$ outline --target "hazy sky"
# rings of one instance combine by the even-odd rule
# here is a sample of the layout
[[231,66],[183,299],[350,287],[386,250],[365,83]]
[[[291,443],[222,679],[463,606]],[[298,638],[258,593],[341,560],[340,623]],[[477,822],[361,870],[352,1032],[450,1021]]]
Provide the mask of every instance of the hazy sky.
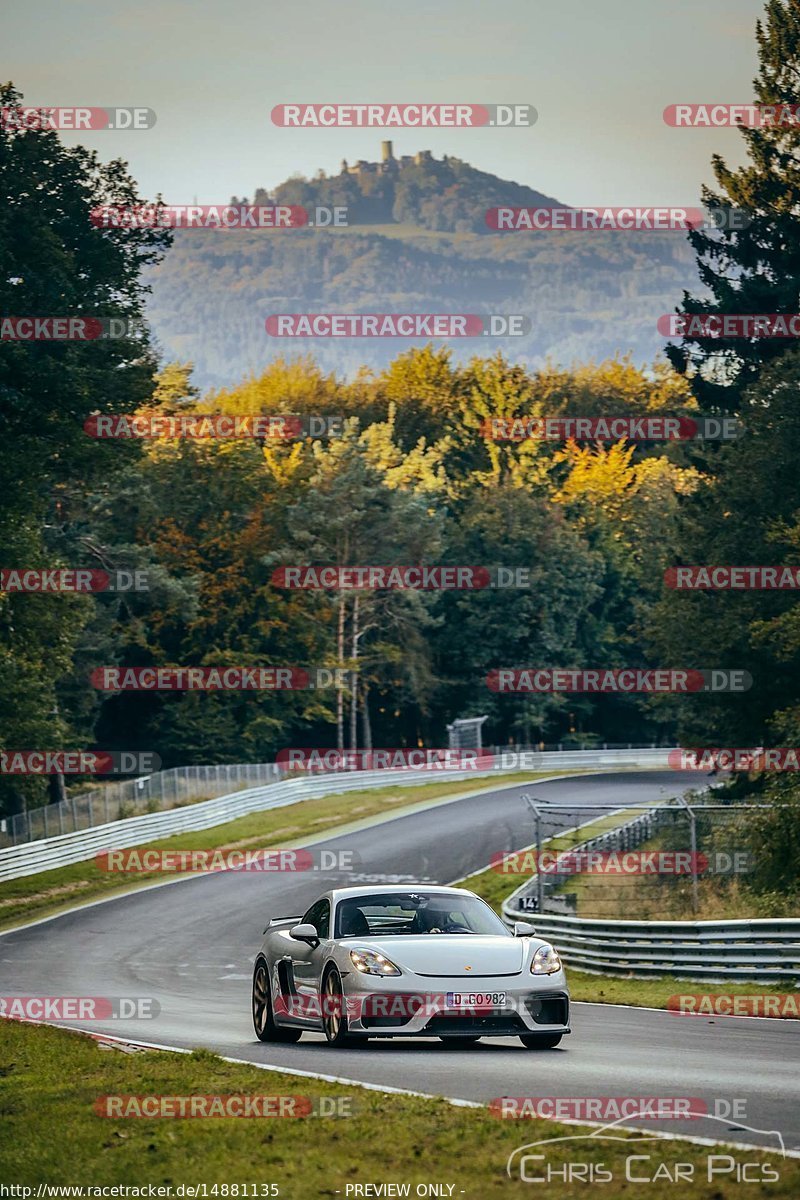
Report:
[[[457,156],[486,171],[522,182],[571,204],[678,204],[695,202],[713,151],[741,162],[741,136],[734,130],[671,129],[662,123],[662,108],[673,102],[743,102],[751,100],[756,63],[754,25],[764,8],[760,0],[427,0],[303,0],[278,4],[270,0],[40,0],[32,6],[7,5],[3,14],[4,75],[13,79],[31,105],[147,105],[159,114],[154,130],[123,133],[97,132],[63,136],[95,147],[103,158],[125,157],[145,196],[161,192],[168,203],[214,203],[272,186],[295,172],[337,171],[341,157],[377,159],[381,138],[392,137],[397,155],[425,149]],[[274,127],[269,119],[273,104],[295,101],[533,103],[540,115],[533,129],[374,130],[370,129],[289,130]]]

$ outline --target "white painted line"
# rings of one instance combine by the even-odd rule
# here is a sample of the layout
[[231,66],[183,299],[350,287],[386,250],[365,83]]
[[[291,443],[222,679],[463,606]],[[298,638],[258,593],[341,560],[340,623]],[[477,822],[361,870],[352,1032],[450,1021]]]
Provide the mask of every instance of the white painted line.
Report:
[[[485,788],[453,796],[434,798],[407,806],[393,813],[376,815],[363,821],[334,827],[319,834],[292,843],[295,848],[303,848],[326,843],[342,835],[412,816],[417,812],[521,787],[534,782],[538,785],[596,774],[601,775],[609,773],[600,771],[586,771],[575,774],[567,774],[538,779],[505,784],[499,787]],[[121,889],[108,896],[75,904],[56,913],[1,930],[0,937],[35,927],[85,909],[127,898],[133,895],[204,878],[218,877],[226,872],[210,871],[183,873],[174,878]],[[357,796],[358,792],[339,794]],[[187,831],[174,836],[184,836]],[[167,840],[158,837],[157,841]]]
[[[613,1002],[585,1001],[572,1000],[571,1006],[578,1004],[589,1006],[609,1007],[630,1009],[634,1011],[659,1012],[676,1018],[702,1020],[713,1023],[717,1021],[726,1021],[730,1019],[747,1020],[753,1020],[763,1022],[772,1020],[780,1024],[786,1024],[800,1019],[795,1017],[782,1017],[760,1016],[748,1014],[696,1014],[692,1013],[680,1014],[673,1010],[640,1005],[632,1005]],[[598,979],[610,980],[610,976],[598,976]],[[695,983],[700,981],[694,980],[681,980],[681,982]],[[768,985],[762,985],[754,984],[755,987]],[[765,993],[765,997],[771,994]],[[787,992],[782,994],[791,994]]]
[[[314,1079],[389,1094],[403,1095],[445,1102],[453,1106],[477,1109],[486,1109],[487,1105],[476,1101],[433,1094],[387,1085],[381,1085],[326,1073],[316,1072],[274,1064],[269,1064],[223,1055],[215,1055],[226,1062],[281,1074]],[[734,1149],[752,1149],[761,1153],[774,1154],[779,1152],[773,1149],[749,1143],[725,1141],[695,1136],[663,1132],[649,1128],[615,1125],[614,1128],[627,1133],[646,1133],[661,1140],[686,1142],[694,1145],[709,1146],[721,1146]],[[33,1020],[25,1020],[21,1023],[48,1025],[53,1028],[65,1028],[73,1032],[82,1033],[99,1041],[105,1041],[146,1049],[186,1054],[193,1053],[191,1049],[96,1033],[68,1026]],[[583,1121],[572,1119],[564,1119],[553,1123],[573,1126],[600,1129],[609,1128],[608,1122]],[[782,1150],[781,1156],[800,1159],[800,1150]]]

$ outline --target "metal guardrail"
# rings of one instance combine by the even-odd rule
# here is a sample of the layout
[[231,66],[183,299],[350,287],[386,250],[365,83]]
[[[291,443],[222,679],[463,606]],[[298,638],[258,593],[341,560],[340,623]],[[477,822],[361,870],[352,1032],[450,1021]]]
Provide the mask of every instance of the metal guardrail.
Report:
[[[567,965],[592,972],[644,976],[674,975],[682,978],[715,981],[753,981],[761,983],[800,979],[800,918],[682,922],[597,920],[547,915],[532,918],[537,934],[553,942]],[[531,920],[531,913],[515,912],[511,905],[505,904],[502,912],[506,919]]]
[[[534,914],[521,906],[521,898],[531,891],[531,880],[527,880],[502,904],[502,915],[508,926],[517,920],[533,921],[537,934],[553,942],[567,965],[594,973],[653,977],[667,974],[683,978],[722,982],[750,981],[766,983],[800,979],[800,918],[699,921],[646,921],[584,918],[550,913]],[[627,849],[645,840],[663,812],[676,810],[659,806],[612,831],[581,843],[581,848],[612,847]]]
[[[87,829],[142,814],[175,808],[190,803],[226,795],[236,790],[276,782],[287,777],[294,778],[296,774],[281,764],[271,762],[198,765],[171,768],[135,778],[123,779],[97,784],[82,792],[73,792],[63,802],[34,807],[0,818],[0,848]],[[539,760],[543,751],[565,752],[563,746],[515,746],[485,747],[485,754],[532,754]],[[628,745],[605,745],[601,747],[583,748],[580,752],[591,754],[607,751],[626,751],[647,749]]]
[[667,767],[669,749],[633,749],[627,750],[600,750],[565,752],[529,752],[523,769],[518,765],[497,771],[387,770],[371,772],[335,773],[282,781],[159,812],[153,812],[96,825],[90,828],[0,849],[0,881],[29,875],[86,860],[103,851],[121,849],[180,833],[207,829],[254,812],[285,806],[304,800],[360,789],[398,785],[408,786],[443,781],[506,775],[515,770],[545,770],[584,769],[596,767]]
[[0,847],[19,844],[85,829],[145,813],[167,810],[198,801],[228,794],[237,788],[252,787],[278,781],[287,773],[277,763],[199,765],[171,768],[144,776],[98,784],[86,791],[70,795],[64,801],[26,810],[3,818],[0,822]]

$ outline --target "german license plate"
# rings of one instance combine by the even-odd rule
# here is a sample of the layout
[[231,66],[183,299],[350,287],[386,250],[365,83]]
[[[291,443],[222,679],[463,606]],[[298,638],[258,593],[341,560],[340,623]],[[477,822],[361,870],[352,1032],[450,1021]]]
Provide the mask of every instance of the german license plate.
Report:
[[449,1008],[470,1008],[505,1007],[507,996],[505,992],[450,992],[445,995],[445,1005]]

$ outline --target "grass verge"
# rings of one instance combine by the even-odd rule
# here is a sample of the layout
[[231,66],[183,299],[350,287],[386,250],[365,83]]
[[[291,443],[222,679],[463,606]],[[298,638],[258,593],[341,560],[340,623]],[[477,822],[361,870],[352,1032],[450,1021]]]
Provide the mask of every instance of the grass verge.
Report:
[[[478,894],[499,912],[501,905],[515,889],[523,883],[525,878],[535,877],[536,872],[532,864],[516,851],[507,856],[508,870],[501,870],[499,866],[491,866],[464,879],[460,885]],[[588,839],[614,829],[641,814],[642,806],[618,812],[606,814],[581,826],[579,830],[557,835],[543,840],[543,848],[555,852],[567,850]]]
[[[715,873],[713,869],[715,846],[700,845],[701,855],[705,852],[712,869],[706,874],[701,873],[697,883],[698,908],[694,910],[691,874],[630,874],[610,875],[587,873],[575,874],[557,890],[571,893],[576,897],[578,913],[588,918],[625,919],[634,911],[641,920],[718,920],[798,917],[797,898],[773,893],[762,897],[747,888],[747,875]],[[642,843],[639,851],[687,851],[689,834],[677,834],[675,829],[665,831]],[[734,852],[727,843],[724,848],[725,863],[733,862]]]
[[[594,1002],[666,1009],[669,997],[690,992],[713,996],[759,996],[795,994],[797,981],[778,981],[774,984],[742,983],[714,984],[702,981],[681,979],[666,975],[651,979],[628,976],[597,975],[568,968],[568,978],[571,997],[575,1001]],[[500,912],[502,904],[522,881],[519,875],[512,875],[490,867],[463,880],[462,886],[474,891]],[[638,814],[642,809],[632,809],[615,815],[608,814],[584,826],[580,830],[543,840],[543,846],[552,851],[562,851],[624,823]],[[626,913],[636,913],[638,919],[645,919],[646,914],[641,914],[633,901]],[[577,880],[589,881],[591,876],[578,876],[570,882],[569,889],[574,891]],[[535,876],[535,870],[525,870],[526,875]],[[535,925],[536,917],[533,913],[530,921]],[[784,1019],[796,1019],[791,1013]],[[636,880],[643,877],[629,877]]]
[[[574,1001],[622,1004],[641,1007],[666,1008],[670,996],[701,993],[710,996],[768,996],[797,995],[796,986],[789,979],[774,984],[744,983],[710,983],[706,981],[681,979],[670,976],[661,976],[654,979],[597,975],[568,968],[569,993]],[[723,1017],[707,1017],[710,1021],[726,1019]],[[791,1014],[784,1019],[798,1019]]]
[[[0,1020],[0,1097],[5,1131],[0,1147],[0,1176],[5,1184],[36,1189],[41,1184],[68,1186],[169,1186],[173,1198],[181,1185],[206,1185],[206,1196],[267,1196],[272,1183],[283,1200],[347,1194],[347,1184],[407,1184],[412,1197],[418,1184],[452,1185],[452,1192],[432,1193],[479,1199],[520,1195],[520,1180],[506,1177],[506,1159],[517,1147],[542,1139],[581,1134],[581,1129],[541,1120],[499,1120],[486,1109],[456,1107],[442,1100],[392,1095],[228,1063],[204,1050],[190,1055],[159,1052],[120,1053],[73,1032]],[[646,1154],[632,1165],[634,1175],[655,1177],[646,1189],[649,1200],[674,1200],[676,1189],[669,1177],[678,1163],[689,1164],[694,1178],[680,1187],[681,1200],[716,1200],[720,1197],[793,1197],[800,1194],[800,1162],[767,1152],[696,1146],[685,1141],[645,1142],[617,1131],[620,1141],[571,1141],[532,1149],[547,1159],[527,1166],[534,1175],[565,1170],[565,1163],[577,1162],[610,1171],[618,1185],[605,1194],[627,1195],[626,1158]],[[301,1096],[351,1114],[280,1119],[103,1117],[94,1110],[99,1097],[206,1096]],[[556,1175],[546,1194],[559,1200],[586,1195],[586,1182],[563,1183]],[[770,1168],[776,1180],[769,1183],[737,1183],[733,1160],[751,1163],[750,1179]],[[335,1072],[335,1052],[320,1050],[320,1070]],[[708,1179],[709,1164],[726,1171]]]
[[[248,849],[290,847],[299,840],[334,831],[340,826],[449,796],[551,777],[553,772],[522,772],[500,777],[370,789],[342,793],[248,815],[210,829],[183,834],[143,844],[137,850]],[[156,871],[127,875],[101,870],[92,859],[0,883],[0,929],[10,928],[32,918],[48,916],[109,894],[175,878],[175,874]]]

